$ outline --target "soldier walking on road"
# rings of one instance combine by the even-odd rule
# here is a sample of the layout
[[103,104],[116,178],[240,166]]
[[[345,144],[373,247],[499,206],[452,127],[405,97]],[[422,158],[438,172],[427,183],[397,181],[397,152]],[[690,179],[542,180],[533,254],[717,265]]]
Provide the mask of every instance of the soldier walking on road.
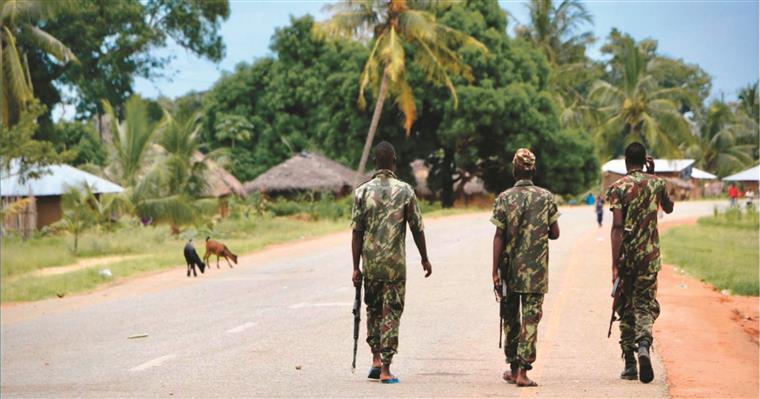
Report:
[[[660,313],[660,308],[656,299],[657,277],[660,267],[659,237],[657,228],[658,206],[669,214],[673,211],[674,202],[668,196],[665,181],[654,175],[654,160],[647,156],[645,147],[639,143],[632,143],[625,149],[625,158],[627,174],[611,185],[607,193],[607,201],[613,214],[613,220],[611,232],[612,254],[612,281],[620,275],[623,288],[617,311],[620,316],[620,344],[626,364],[620,378],[632,380],[637,378],[637,373],[641,382],[650,383],[654,378],[649,351],[653,342],[652,331],[653,324]],[[635,354],[638,350],[638,373]],[[647,174],[642,170],[646,164]]]
[[[408,224],[419,252],[426,279],[432,272],[432,267],[428,259],[422,217],[413,189],[406,183],[399,180],[394,173],[396,158],[394,147],[389,142],[381,142],[374,149],[374,159],[377,170],[371,180],[361,185],[355,190],[352,214],[352,226],[353,284],[358,287],[364,276],[365,302],[367,309],[367,342],[372,350],[373,361],[368,378],[378,379],[383,383],[398,383],[398,379],[389,371],[392,359],[397,352],[400,319],[404,306],[406,272],[405,257],[405,243],[406,225]],[[363,261],[363,271],[360,270],[360,257]]]
[[[538,385],[528,378],[527,374],[536,358],[537,327],[542,315],[543,299],[548,287],[548,240],[559,238],[560,233],[557,221],[560,215],[552,193],[533,184],[532,179],[535,172],[535,157],[527,148],[516,151],[513,161],[513,172],[516,182],[513,187],[501,193],[495,201],[491,221],[496,227],[493,243],[493,262],[492,277],[499,299],[506,302],[502,305],[507,307],[503,330],[506,340],[505,351],[506,361],[511,367],[501,376],[505,381],[521,387]],[[500,262],[506,262],[505,275],[499,276]],[[502,284],[506,285],[506,298],[502,297]]]

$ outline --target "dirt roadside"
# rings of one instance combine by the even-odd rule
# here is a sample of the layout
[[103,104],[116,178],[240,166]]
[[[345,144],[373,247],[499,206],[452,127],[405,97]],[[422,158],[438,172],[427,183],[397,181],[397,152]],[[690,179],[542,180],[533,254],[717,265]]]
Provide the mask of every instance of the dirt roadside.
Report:
[[[758,323],[760,304],[757,297],[724,296],[711,286],[677,271],[674,266],[664,265],[659,277],[658,297],[662,312],[654,326],[657,348],[666,369],[669,394],[674,398],[758,398]],[[661,233],[674,225],[694,224],[696,219],[661,225]]]

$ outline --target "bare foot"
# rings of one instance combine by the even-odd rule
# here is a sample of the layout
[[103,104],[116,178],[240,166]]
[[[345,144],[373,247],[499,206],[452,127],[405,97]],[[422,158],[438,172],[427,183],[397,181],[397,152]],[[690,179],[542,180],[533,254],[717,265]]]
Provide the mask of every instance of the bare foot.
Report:
[[527,371],[523,369],[519,369],[515,382],[518,387],[533,387],[538,386],[538,384],[527,377]]
[[374,368],[381,368],[382,366],[381,358],[379,353],[373,353],[373,357],[372,366]]
[[517,372],[510,369],[508,369],[503,373],[502,377],[503,381],[504,381],[510,384],[515,384],[515,381],[517,376]]
[[390,365],[383,364],[381,368],[380,378],[381,382],[384,382],[394,380],[397,382],[397,378],[390,371]]

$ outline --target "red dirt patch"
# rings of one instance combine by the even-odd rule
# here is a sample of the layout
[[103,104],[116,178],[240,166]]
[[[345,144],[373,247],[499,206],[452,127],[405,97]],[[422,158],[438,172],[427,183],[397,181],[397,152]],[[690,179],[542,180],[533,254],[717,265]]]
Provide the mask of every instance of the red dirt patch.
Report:
[[672,266],[664,265],[659,277],[658,298],[661,304],[662,314],[655,324],[655,338],[666,369],[670,396],[674,398],[758,398],[758,330],[759,306],[758,297],[743,297],[723,295],[710,286],[686,275],[676,272]]

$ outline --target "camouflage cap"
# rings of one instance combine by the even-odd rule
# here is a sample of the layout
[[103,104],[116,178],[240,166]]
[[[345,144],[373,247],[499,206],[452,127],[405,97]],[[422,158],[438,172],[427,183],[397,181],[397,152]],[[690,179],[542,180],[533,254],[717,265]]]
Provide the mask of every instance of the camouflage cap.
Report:
[[534,154],[528,149],[524,148],[519,148],[515,153],[513,160],[513,164],[514,168],[518,170],[531,171],[535,170],[535,165],[536,159]]

